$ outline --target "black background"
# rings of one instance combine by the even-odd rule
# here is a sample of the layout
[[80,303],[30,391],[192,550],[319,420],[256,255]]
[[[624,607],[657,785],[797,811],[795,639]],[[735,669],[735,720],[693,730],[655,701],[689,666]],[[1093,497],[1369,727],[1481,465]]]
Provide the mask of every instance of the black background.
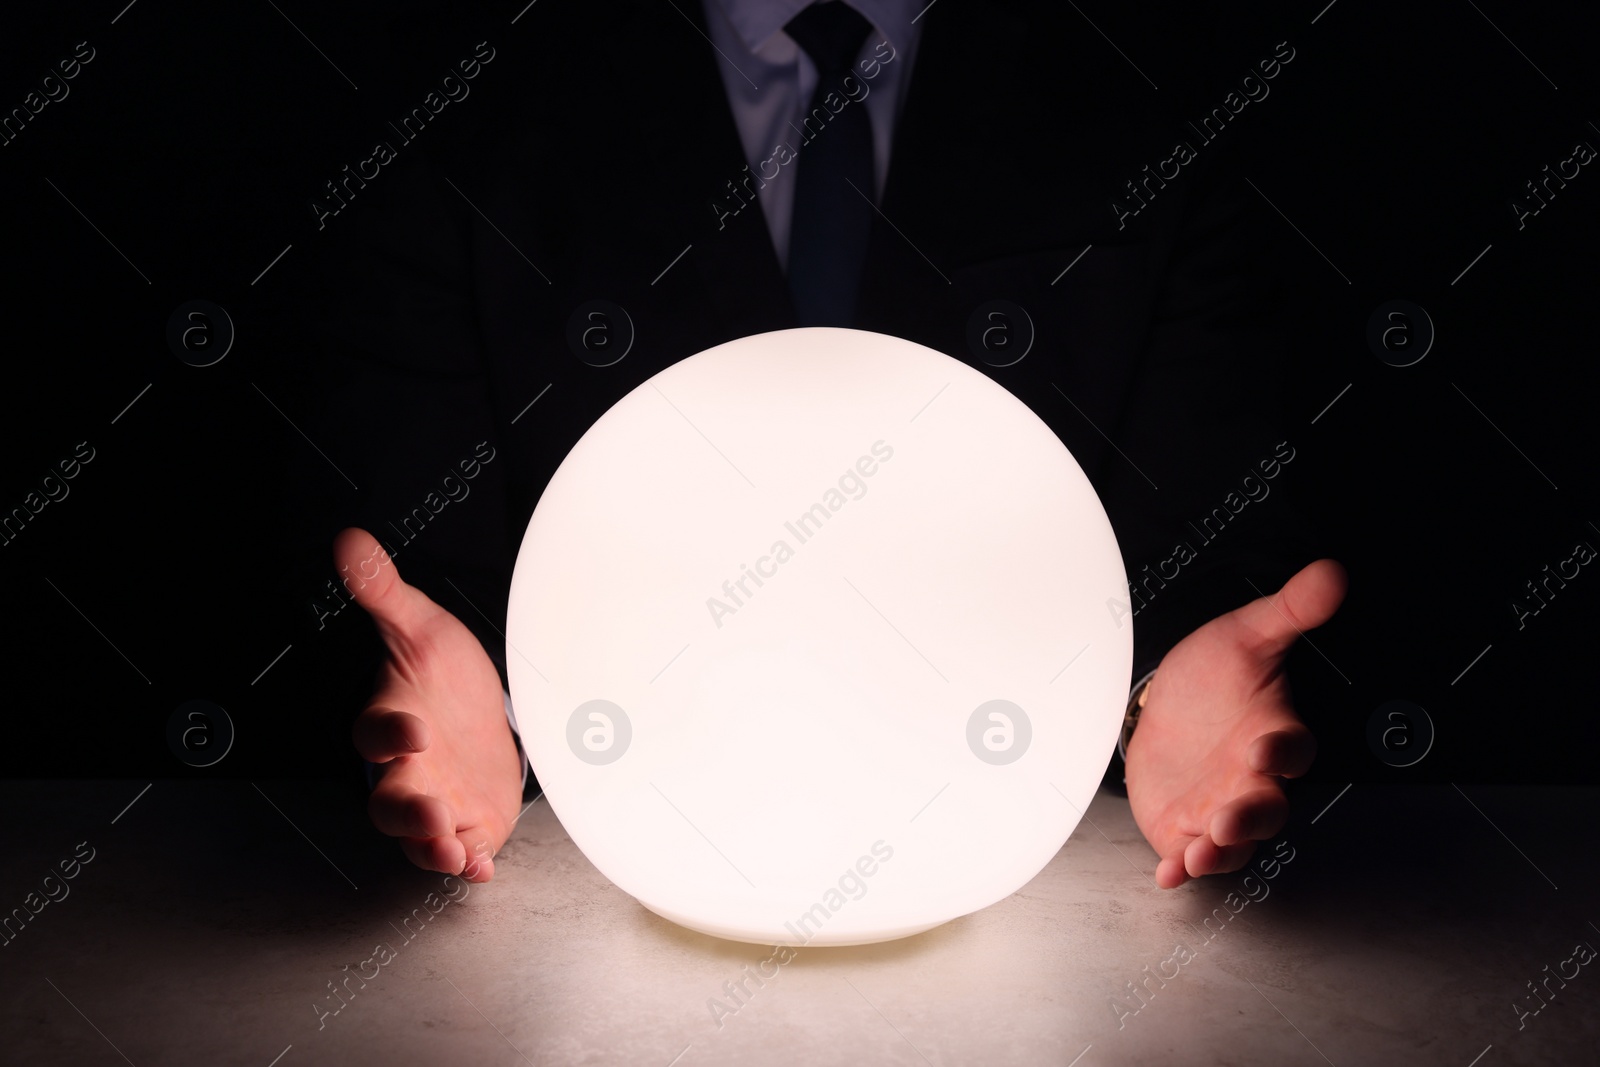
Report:
[[[84,40],[96,57],[0,152],[5,336],[0,512],[10,513],[80,441],[96,450],[62,501],[47,505],[0,554],[0,594],[5,600],[6,775],[290,776],[349,771],[348,721],[365,691],[371,627],[353,610],[316,625],[341,477],[289,423],[319,383],[290,313],[336,248],[337,226],[319,232],[308,204],[342,165],[360,160],[387,117],[410,107],[479,40],[491,39],[499,55],[432,147],[470,173],[477,138],[525,108],[563,104],[496,97],[496,78],[552,47],[603,51],[605,40],[551,42],[540,35],[557,0],[500,4],[229,5],[117,0],[0,16],[0,109],[7,113]],[[1277,225],[1261,251],[1291,292],[1296,349],[1279,392],[1298,458],[1276,485],[1314,519],[1326,551],[1347,563],[1353,580],[1345,609],[1296,654],[1296,687],[1326,727],[1319,769],[1385,780],[1589,782],[1597,738],[1589,667],[1600,578],[1591,564],[1521,629],[1511,606],[1527,582],[1586,542],[1600,546],[1593,468],[1594,256],[1600,169],[1591,163],[1521,229],[1510,205],[1525,182],[1599,137],[1590,29],[1565,5],[1312,3],[1203,5],[1171,13],[1086,1],[1081,32],[1107,36],[1102,76],[1117,96],[1180,120],[1205,112],[1283,39],[1297,57],[1227,132]],[[230,757],[210,770],[189,770],[166,747],[168,715],[197,697],[226,707],[240,734]],[[1429,757],[1407,769],[1386,768],[1365,747],[1368,713],[1396,697],[1427,708],[1439,734]],[[165,341],[169,315],[192,298],[224,305],[238,333],[228,357],[205,369],[181,363]],[[1439,334],[1425,360],[1400,369],[1380,361],[1365,341],[1369,314],[1394,298],[1426,307]],[[1124,160],[1129,177],[1157,157]]]

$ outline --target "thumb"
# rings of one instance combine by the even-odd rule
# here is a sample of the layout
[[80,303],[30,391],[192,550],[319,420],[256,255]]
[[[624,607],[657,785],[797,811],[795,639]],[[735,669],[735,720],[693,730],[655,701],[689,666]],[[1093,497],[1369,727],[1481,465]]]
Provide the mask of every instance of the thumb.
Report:
[[371,615],[386,643],[393,645],[395,637],[403,639],[415,631],[438,608],[427,596],[402,580],[391,558],[374,536],[362,529],[353,527],[342,530],[335,538],[333,548],[334,561],[342,581],[357,603]]
[[1303,632],[1320,626],[1331,618],[1344,599],[1348,584],[1348,576],[1343,566],[1334,559],[1322,559],[1310,563],[1291,577],[1277,593],[1253,601],[1234,611],[1235,620],[1254,635],[1254,644],[1262,654],[1273,655],[1284,653]]

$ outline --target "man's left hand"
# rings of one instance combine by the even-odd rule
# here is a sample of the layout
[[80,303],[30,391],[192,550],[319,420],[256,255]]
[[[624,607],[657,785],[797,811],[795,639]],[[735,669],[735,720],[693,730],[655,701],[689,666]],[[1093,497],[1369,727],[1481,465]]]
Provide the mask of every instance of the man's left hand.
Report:
[[1316,753],[1314,737],[1294,712],[1284,668],[1286,654],[1303,632],[1326,623],[1344,599],[1348,577],[1339,562],[1323,558],[1301,569],[1275,595],[1259,598],[1200,627],[1171,649],[1158,666],[1128,748],[1126,775],[1129,800],[1136,823],[1160,857],[1155,879],[1162,888],[1175,888],[1191,877],[1238,870],[1248,862],[1258,842],[1272,838],[1285,824],[1289,812],[1281,780],[1306,774]]

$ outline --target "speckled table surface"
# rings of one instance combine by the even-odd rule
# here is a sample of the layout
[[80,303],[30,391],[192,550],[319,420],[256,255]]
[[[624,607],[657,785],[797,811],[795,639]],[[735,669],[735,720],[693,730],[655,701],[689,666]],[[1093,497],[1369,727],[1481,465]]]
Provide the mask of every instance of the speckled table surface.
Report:
[[0,1059],[9,1064],[635,1064],[684,1067],[715,1063],[1108,1064],[1592,1064],[1600,1062],[1600,973],[1584,959],[1600,941],[1596,840],[1600,790],[1303,783],[1292,822],[1251,869],[1162,892],[1148,878],[1155,862],[1121,798],[1102,791],[1069,843],[1025,889],[986,910],[897,943],[785,953],[696,935],[652,915],[602,877],[574,847],[545,802],[532,804],[498,860],[495,881],[475,887],[413,869],[365,824],[360,793],[331,782],[6,782],[10,826],[0,858],[0,905],[11,917],[0,950]]

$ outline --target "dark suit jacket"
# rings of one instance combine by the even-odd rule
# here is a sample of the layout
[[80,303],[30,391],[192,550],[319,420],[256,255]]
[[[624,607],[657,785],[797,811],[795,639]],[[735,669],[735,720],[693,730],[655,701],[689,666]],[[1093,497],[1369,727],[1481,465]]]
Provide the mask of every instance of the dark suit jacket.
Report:
[[[402,574],[459,615],[500,659],[507,584],[520,536],[547,479],[584,430],[624,393],[669,364],[732,338],[796,325],[783,276],[758,208],[719,221],[728,181],[744,175],[745,159],[696,3],[628,2],[538,7],[537,31],[499,47],[466,101],[436,118],[341,214],[328,220],[327,268],[305,333],[320,354],[314,370],[327,409],[314,432],[363,490],[337,498],[324,529],[359,521],[390,542]],[[1194,626],[1255,596],[1246,578],[1267,592],[1305,560],[1286,499],[1255,503],[1209,545],[1190,524],[1212,514],[1284,437],[1272,424],[1270,374],[1288,356],[1267,271],[1256,255],[1260,204],[1229,164],[1226,132],[1212,145],[1153,112],[1154,97],[1075,13],[1042,3],[943,0],[928,10],[873,231],[856,326],[909,339],[976,365],[1021,398],[1060,435],[1103,497],[1133,577],[1171,557],[1179,540],[1199,550],[1172,580],[1150,587],[1134,623],[1138,674]],[[637,336],[625,360],[601,369],[577,359],[565,336],[573,311],[594,298],[625,307]],[[979,305],[997,298],[1025,307],[1037,336],[1020,364],[994,369],[968,347],[968,322]],[[450,504],[407,541],[399,523],[483,440],[495,450],[465,499]],[[1120,221],[1112,202],[1183,137],[1199,156],[1151,196],[1138,216]]]

